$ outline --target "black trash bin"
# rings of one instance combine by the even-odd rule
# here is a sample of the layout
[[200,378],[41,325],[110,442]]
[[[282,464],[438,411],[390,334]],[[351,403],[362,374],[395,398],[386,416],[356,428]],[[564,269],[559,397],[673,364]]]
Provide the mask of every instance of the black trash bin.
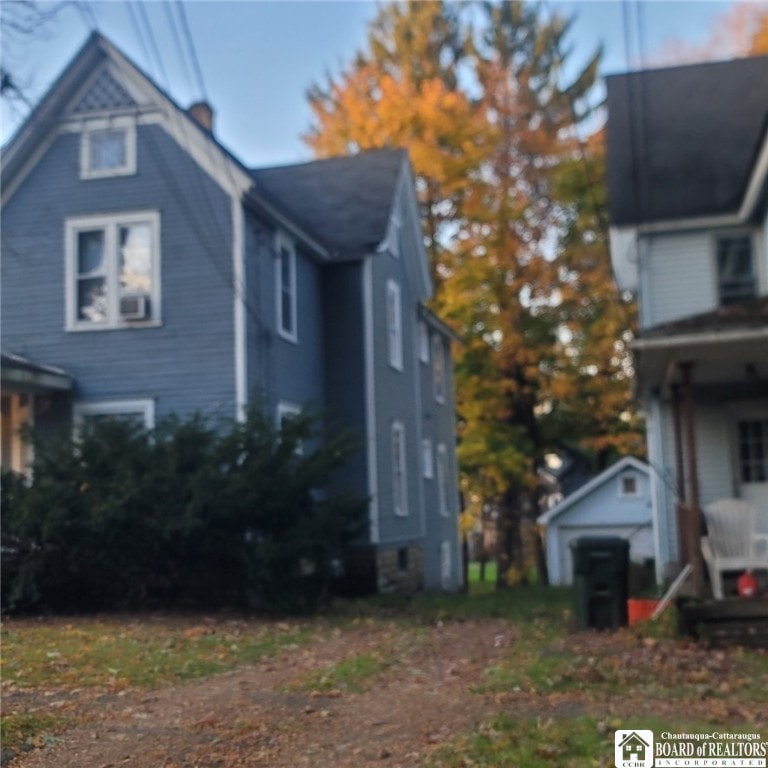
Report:
[[629,542],[619,537],[581,537],[571,543],[573,566],[576,623],[579,629],[614,629],[627,625],[628,578],[629,564]]

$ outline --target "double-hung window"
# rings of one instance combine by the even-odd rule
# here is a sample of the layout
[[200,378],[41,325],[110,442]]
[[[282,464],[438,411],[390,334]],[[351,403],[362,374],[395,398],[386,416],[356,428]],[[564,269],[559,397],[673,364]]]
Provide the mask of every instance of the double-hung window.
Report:
[[386,306],[388,341],[388,357],[390,366],[400,372],[403,368],[402,312],[400,286],[393,280],[388,280],[386,286]]
[[436,457],[439,512],[443,516],[449,516],[449,482],[450,476],[448,464],[448,456],[446,446],[442,443],[437,446]]
[[[296,404],[285,401],[279,401],[277,408],[277,428],[282,435],[283,430],[290,426],[290,422],[300,416],[301,412],[301,408]],[[302,455],[304,451],[303,442],[298,440],[295,447],[295,454]]]
[[136,170],[136,132],[135,123],[132,118],[117,118],[110,121],[94,121],[86,125],[81,135],[80,158],[80,175],[82,179],[92,179],[134,174]]
[[426,479],[432,479],[434,475],[434,467],[432,442],[429,438],[422,439],[422,463],[423,477]]
[[276,257],[275,261],[277,326],[280,336],[295,343],[298,339],[297,324],[297,302],[296,257],[294,245],[291,240],[279,232],[276,238]]
[[393,503],[395,515],[406,516],[408,512],[407,493],[406,458],[405,427],[401,422],[395,421],[392,425],[391,436]]
[[428,363],[430,358],[429,343],[429,332],[426,323],[423,321],[419,321],[417,328],[419,359],[422,363]]
[[739,478],[742,483],[763,483],[768,482],[768,419],[756,419],[738,421],[738,456]]
[[719,300],[721,304],[735,303],[756,296],[757,290],[757,282],[752,247],[752,240],[749,234],[722,236],[717,239],[717,273]]
[[68,330],[110,329],[139,324],[156,324],[160,319],[160,219],[157,212],[145,212],[86,217],[67,220],[65,228],[66,258],[66,326]]

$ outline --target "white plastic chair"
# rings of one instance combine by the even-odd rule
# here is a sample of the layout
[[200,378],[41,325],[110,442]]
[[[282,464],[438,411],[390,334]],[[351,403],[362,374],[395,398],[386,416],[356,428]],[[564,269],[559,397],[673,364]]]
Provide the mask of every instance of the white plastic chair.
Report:
[[703,557],[708,567],[714,598],[723,599],[723,589],[722,574],[726,571],[744,571],[750,569],[768,569],[768,521],[764,519],[768,514],[768,509],[760,513],[752,505],[740,499],[722,499],[711,504],[704,508],[704,515],[707,525],[708,535],[702,538],[701,544]]

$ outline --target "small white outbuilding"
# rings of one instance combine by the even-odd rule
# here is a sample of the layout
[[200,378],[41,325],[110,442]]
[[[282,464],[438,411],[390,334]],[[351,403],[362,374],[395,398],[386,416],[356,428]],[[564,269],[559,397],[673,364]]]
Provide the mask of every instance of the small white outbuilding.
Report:
[[630,560],[641,563],[655,558],[655,554],[649,466],[634,457],[624,457],[537,518],[538,523],[546,528],[546,551],[550,582],[554,585],[569,585],[573,583],[573,571],[571,542],[585,536],[618,536],[630,541]]

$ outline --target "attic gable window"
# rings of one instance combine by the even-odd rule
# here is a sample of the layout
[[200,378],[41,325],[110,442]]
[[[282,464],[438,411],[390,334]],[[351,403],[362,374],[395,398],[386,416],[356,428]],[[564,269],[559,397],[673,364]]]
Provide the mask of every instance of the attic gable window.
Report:
[[723,236],[717,239],[717,273],[719,300],[721,304],[729,304],[752,298],[756,296],[757,283],[753,257],[751,236],[747,235]]
[[160,217],[156,211],[87,217],[67,220],[65,224],[66,278],[66,329],[72,331],[122,328],[140,325],[157,324],[160,318]]
[[130,119],[118,119],[113,121],[94,121],[87,124],[81,135],[80,158],[80,178],[85,179],[94,179],[133,174],[136,172],[136,138],[135,123]]
[[620,497],[635,497],[639,495],[638,479],[636,475],[632,474],[625,474],[620,477],[619,483]]

